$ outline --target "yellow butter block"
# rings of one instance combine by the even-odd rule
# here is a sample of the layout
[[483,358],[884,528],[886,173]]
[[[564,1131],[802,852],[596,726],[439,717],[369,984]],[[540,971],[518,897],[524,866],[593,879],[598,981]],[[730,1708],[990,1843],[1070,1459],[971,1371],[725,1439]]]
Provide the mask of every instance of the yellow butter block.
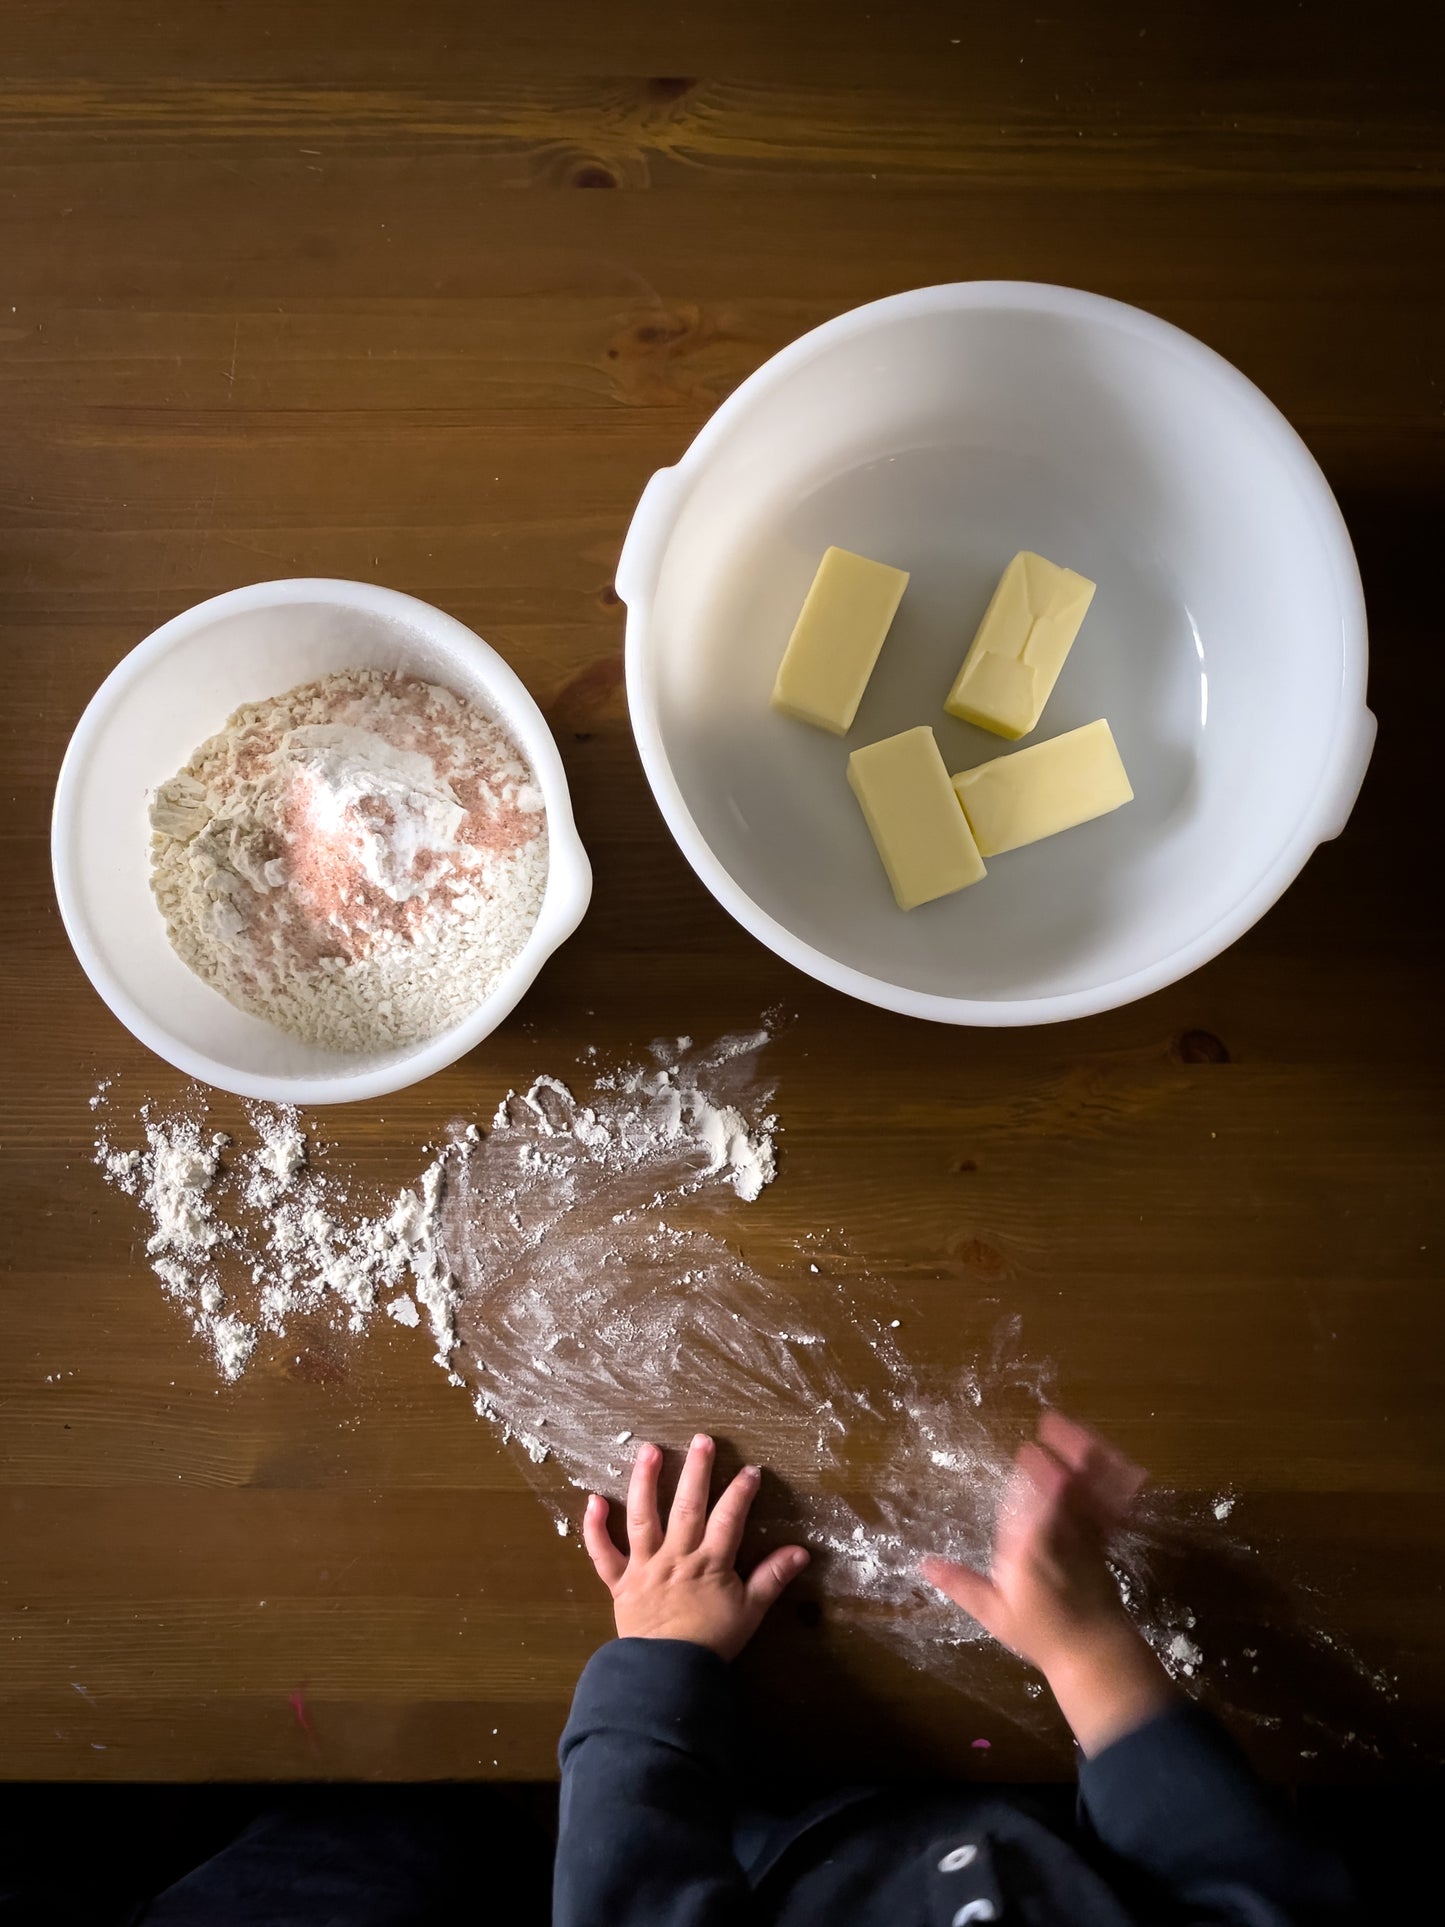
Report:
[[832,546],[826,550],[795,625],[776,678],[771,700],[773,708],[841,736],[850,728],[908,581],[909,573]]
[[953,777],[952,785],[983,857],[1000,855],[1108,813],[1131,801],[1134,795],[1108,723],[1101,719],[1055,738],[998,758]]
[[1014,741],[1031,731],[1037,724],[1096,591],[1094,582],[1027,550],[1016,555],[1004,571],[944,706],[949,713]]
[[917,727],[859,749],[850,755],[847,774],[883,862],[899,906],[906,911],[983,879],[986,870],[949,778],[931,728]]

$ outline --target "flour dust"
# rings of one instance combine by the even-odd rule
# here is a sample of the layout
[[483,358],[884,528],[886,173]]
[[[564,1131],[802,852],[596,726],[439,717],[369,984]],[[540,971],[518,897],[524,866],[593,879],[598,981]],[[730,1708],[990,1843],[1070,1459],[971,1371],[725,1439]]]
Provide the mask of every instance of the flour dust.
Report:
[[[585,1097],[550,1072],[504,1098],[487,1127],[460,1121],[412,1186],[387,1194],[337,1170],[291,1110],[251,1104],[245,1143],[208,1128],[203,1099],[166,1118],[141,1110],[142,1143],[117,1145],[110,1088],[98,1090],[96,1159],[106,1177],[145,1209],[150,1264],[228,1380],[320,1325],[339,1339],[358,1339],[375,1325],[424,1328],[437,1365],[519,1452],[560,1533],[573,1531],[584,1490],[622,1496],[636,1440],[680,1448],[699,1429],[719,1437],[722,1464],[756,1462],[769,1469],[755,1515],[760,1540],[800,1537],[815,1553],[815,1580],[838,1612],[916,1665],[959,1678],[951,1659],[986,1636],[917,1578],[917,1559],[928,1551],[984,1566],[1014,1447],[1049,1396],[1050,1368],[1022,1352],[1017,1319],[1002,1319],[986,1344],[945,1371],[920,1369],[906,1354],[886,1281],[870,1276],[851,1251],[818,1233],[763,1270],[739,1250],[739,1203],[753,1206],[776,1176],[781,1128],[759,1061],[769,1033],[760,1029],[698,1048],[687,1038],[655,1044],[641,1061],[592,1071]],[[1233,1666],[1236,1685],[1252,1663],[1216,1650],[1179,1594],[1182,1563],[1170,1557],[1179,1519],[1167,1496],[1153,1498],[1116,1553],[1120,1594],[1171,1674],[1188,1688]],[[1023,1725],[1037,1724],[1045,1709],[1016,1679],[997,1710]],[[1185,1532],[1194,1547],[1232,1514],[1235,1497],[1219,1494]]]
[[[760,1507],[765,1528],[802,1532],[822,1558],[828,1592],[890,1620],[907,1648],[958,1635],[957,1621],[916,1578],[920,1547],[981,1559],[1009,1454],[984,1406],[991,1391],[1040,1388],[1039,1374],[1001,1347],[996,1357],[961,1369],[945,1394],[920,1388],[880,1309],[800,1252],[788,1276],[758,1271],[732,1244],[718,1178],[731,1171],[751,1191],[756,1143],[771,1170],[774,1123],[755,1084],[757,1039],[698,1053],[659,1048],[650,1067],[604,1080],[586,1107],[555,1083],[503,1105],[486,1140],[460,1140],[449,1153],[441,1229],[457,1293],[458,1371],[478,1410],[524,1448],[555,1506],[570,1487],[622,1495],[633,1435],[677,1446],[700,1429],[716,1434],[737,1462],[756,1461],[774,1470],[786,1491]],[[693,1124],[703,1086],[724,1130]],[[868,1463],[866,1498],[856,1492],[860,1462]]]

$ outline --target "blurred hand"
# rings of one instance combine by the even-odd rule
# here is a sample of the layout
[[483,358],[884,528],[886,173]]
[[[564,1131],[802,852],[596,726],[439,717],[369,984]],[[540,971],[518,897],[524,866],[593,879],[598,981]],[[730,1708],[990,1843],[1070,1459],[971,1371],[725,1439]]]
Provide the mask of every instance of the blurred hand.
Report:
[[664,1529],[658,1507],[658,1483],[663,1457],[657,1445],[642,1443],[636,1453],[627,1500],[628,1555],[619,1551],[608,1530],[609,1501],[595,1493],[589,1498],[583,1520],[583,1541],[597,1571],[612,1594],[618,1636],[686,1640],[709,1648],[728,1661],[743,1649],[786,1586],[808,1564],[808,1551],[797,1545],[771,1550],[744,1582],[735,1568],[743,1533],[761,1479],[758,1467],[746,1467],[731,1482],[708,1513],[715,1444],[700,1434],[691,1443]]
[[926,1559],[922,1574],[1010,1649],[1048,1673],[1056,1657],[1075,1650],[1100,1628],[1125,1618],[1116,1586],[1107,1568],[1105,1547],[1110,1532],[1122,1522],[1143,1480],[1143,1473],[1090,1432],[1055,1412],[1042,1416],[1037,1439],[1019,1450],[997,1523],[993,1559],[987,1576],[942,1558]]
[[945,1559],[925,1559],[921,1570],[927,1580],[1045,1676],[1084,1754],[1095,1754],[1166,1707],[1174,1696],[1162,1670],[1125,1610],[1108,1564],[1108,1541],[1127,1517],[1145,1478],[1139,1467],[1061,1412],[1043,1412],[1036,1440],[1019,1450],[994,1534],[994,1557],[986,1575]]
[[1125,1519],[1143,1482],[1143,1472],[1094,1434],[1059,1413],[1044,1414],[1035,1440],[1019,1450],[997,1524],[992,1562],[987,1576],[936,1556],[922,1561],[922,1574],[1006,1646],[1044,1672],[1082,1747],[1090,1754],[1148,1718],[1172,1697],[1163,1673],[1125,1611],[1107,1563],[1107,1542]]

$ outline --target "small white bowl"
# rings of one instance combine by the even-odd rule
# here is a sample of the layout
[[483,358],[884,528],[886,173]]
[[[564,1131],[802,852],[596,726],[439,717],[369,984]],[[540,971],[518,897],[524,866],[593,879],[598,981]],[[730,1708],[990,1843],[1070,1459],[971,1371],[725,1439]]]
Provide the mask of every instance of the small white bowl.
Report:
[[[344,580],[298,579],[259,583],[212,598],[165,623],[124,658],[93,697],[72,736],[58,779],[52,826],[52,865],[60,912],[77,957],[106,1004],[138,1039],[185,1074],[245,1097],[310,1106],[377,1097],[420,1081],[474,1048],[507,1017],[555,948],[575,930],[590,900],[591,870],[574,824],[564,766],[541,712],[521,681],[496,652],[458,621],[420,600],[388,589]],[[174,953],[150,889],[148,807],[154,791],[241,705],[352,666],[400,670],[446,684],[472,699],[509,730],[532,765],[545,801],[550,865],[543,906],[525,947],[497,989],[462,1022],[422,1044],[365,1054],[328,1052],[238,1009],[194,974]]]
[[[741,384],[674,467],[654,475],[637,506],[616,577],[627,608],[626,688],[640,756],[663,815],[689,862],[724,906],[761,941],[822,982],[886,1008],[953,1024],[1018,1025],[1071,1019],[1133,1001],[1194,970],[1238,938],[1284,891],[1317,845],[1343,829],[1369,763],[1376,723],[1365,704],[1367,632],[1358,571],[1343,520],[1319,469],[1285,418],[1236,369],[1194,339],[1143,311],[1076,290],[1039,284],[978,282],[922,289],[852,311],[794,342]],[[850,749],[920,723],[932,724],[951,771],[1006,753],[1010,745],[944,714],[944,698],[1003,565],[1028,547],[1097,581],[1095,601],[1033,741],[1107,716],[1137,794],[1120,812],[991,863],[986,881],[906,914],[898,911],[844,775]],[[851,733],[843,742],[769,711],[772,678],[822,551],[832,543],[911,571],[912,579]]]

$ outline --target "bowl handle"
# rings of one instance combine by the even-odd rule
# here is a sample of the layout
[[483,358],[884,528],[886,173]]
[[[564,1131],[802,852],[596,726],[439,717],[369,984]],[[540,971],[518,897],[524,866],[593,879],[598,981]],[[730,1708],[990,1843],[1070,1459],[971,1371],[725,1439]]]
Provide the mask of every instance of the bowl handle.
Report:
[[654,473],[647,483],[632,516],[615,572],[615,587],[620,600],[630,607],[648,598],[654,590],[664,546],[675,514],[680,493],[676,468],[665,468]]
[[1362,708],[1356,723],[1354,739],[1344,757],[1335,784],[1335,792],[1324,813],[1324,826],[1320,838],[1321,842],[1335,839],[1344,830],[1355,805],[1369,766],[1377,734],[1377,718],[1368,708]]

